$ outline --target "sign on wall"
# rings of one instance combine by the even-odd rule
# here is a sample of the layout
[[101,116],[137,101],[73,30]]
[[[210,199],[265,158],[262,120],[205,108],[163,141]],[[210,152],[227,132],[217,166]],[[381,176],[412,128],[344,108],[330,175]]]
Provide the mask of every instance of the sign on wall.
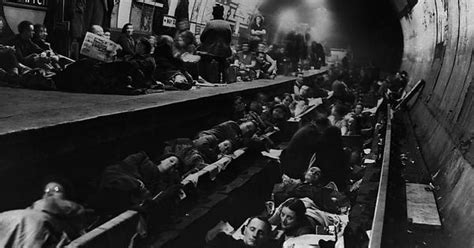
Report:
[[163,18],[163,26],[167,27],[171,27],[172,28],[176,27],[176,20],[173,16],[165,15]]
[[6,5],[10,4],[15,5],[19,5],[23,7],[34,7],[47,8],[48,4],[48,0],[3,0]]

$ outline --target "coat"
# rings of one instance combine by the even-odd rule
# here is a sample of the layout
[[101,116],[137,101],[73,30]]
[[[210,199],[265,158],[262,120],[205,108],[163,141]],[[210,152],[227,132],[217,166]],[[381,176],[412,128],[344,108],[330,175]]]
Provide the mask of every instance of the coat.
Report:
[[122,57],[128,55],[135,55],[135,45],[136,43],[133,37],[129,37],[124,34],[121,34],[118,39],[117,42],[123,49],[121,53],[121,55]]
[[33,248],[46,247],[53,247],[65,245],[72,240],[83,234],[82,229],[82,219],[84,212],[84,208],[78,204],[70,201],[49,197],[49,198],[38,200],[29,209],[13,210],[1,213],[0,214],[0,247],[12,248],[15,247],[29,247]]
[[166,189],[167,185],[165,185],[163,178],[157,167],[144,152],[140,152],[128,156],[121,162],[106,168],[103,173],[100,181],[98,193],[93,201],[92,205],[100,211],[113,212],[119,212],[138,205],[150,196],[155,194],[162,190]]
[[287,147],[282,151],[280,158],[283,173],[287,174],[289,177],[297,179],[303,177],[304,171],[308,168],[310,160],[313,155],[319,148],[320,142],[322,135],[322,131],[316,126],[312,124],[308,124],[297,131],[289,142]]
[[200,36],[201,41],[201,45],[199,51],[205,52],[220,58],[227,58],[231,56],[232,52],[230,48],[230,45],[232,37],[232,30],[230,25],[227,21],[223,20],[210,20],[207,24]]

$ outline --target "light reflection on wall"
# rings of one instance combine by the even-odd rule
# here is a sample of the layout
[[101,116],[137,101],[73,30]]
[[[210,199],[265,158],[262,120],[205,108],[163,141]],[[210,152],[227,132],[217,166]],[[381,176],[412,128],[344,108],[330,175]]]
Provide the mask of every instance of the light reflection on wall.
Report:
[[320,42],[324,41],[330,38],[331,34],[334,34],[335,25],[336,25],[333,20],[331,14],[327,9],[323,7],[320,7],[315,10],[314,11],[314,16],[312,20],[311,20],[309,24],[310,28],[311,39]]
[[278,16],[278,27],[275,33],[274,40],[277,41],[287,33],[293,30],[300,32],[306,32],[308,28],[311,36],[311,41],[316,40],[314,41],[321,42],[326,41],[336,34],[334,31],[338,29],[337,24],[333,19],[334,18],[331,12],[326,7],[326,0],[307,0],[305,1],[301,1],[298,5],[294,5],[287,7],[280,12]]
[[295,28],[298,24],[299,20],[298,15],[295,9],[286,9],[280,13],[279,20],[279,26],[278,30],[279,32],[283,32],[285,33],[290,31]]

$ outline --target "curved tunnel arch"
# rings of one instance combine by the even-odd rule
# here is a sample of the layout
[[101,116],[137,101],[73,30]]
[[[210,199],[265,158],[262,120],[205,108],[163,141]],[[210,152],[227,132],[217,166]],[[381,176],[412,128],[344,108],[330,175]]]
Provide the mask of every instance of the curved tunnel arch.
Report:
[[[474,224],[471,220],[474,216],[474,146],[470,144],[474,139],[474,90],[473,78],[474,20],[474,0],[267,0],[261,9],[277,19],[278,8],[301,2],[327,2],[331,11],[337,14],[335,19],[340,19],[338,33],[346,34],[356,53],[366,61],[372,60],[386,70],[404,70],[409,73],[412,85],[419,80],[424,79],[426,84],[417,102],[410,110],[410,115],[416,126],[415,130],[427,164],[432,175],[434,184],[440,186],[440,190],[437,194],[439,207],[444,220],[445,229],[452,234],[452,247],[474,247]],[[300,11],[298,14],[310,16],[311,12],[305,14]],[[0,0],[0,6],[3,12],[3,4]],[[333,40],[341,40],[334,36]],[[267,18],[271,24],[272,18]]]

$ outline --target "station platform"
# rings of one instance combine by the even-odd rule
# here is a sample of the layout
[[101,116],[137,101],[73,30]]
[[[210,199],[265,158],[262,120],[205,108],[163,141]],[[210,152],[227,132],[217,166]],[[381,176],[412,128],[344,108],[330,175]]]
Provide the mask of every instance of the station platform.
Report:
[[[261,89],[271,88],[293,80],[293,77],[279,76],[274,80],[258,80],[247,82],[239,82],[220,87],[204,87],[187,91],[169,91],[161,93],[134,96],[87,94],[62,92],[54,91],[45,91],[11,88],[2,88],[0,92],[0,97],[2,100],[0,111],[0,119],[2,124],[0,127],[0,135],[37,129],[70,123],[83,121],[106,116],[127,113],[166,106],[224,94],[243,93],[243,91],[253,91]],[[309,77],[313,75],[323,73],[325,69],[320,70],[314,70],[305,72],[305,77]]]
[[[295,77],[278,76],[275,80],[257,80],[249,82],[239,82],[220,87],[204,87],[188,91],[174,91],[145,95],[132,96],[85,94],[6,88],[0,89],[0,142],[0,185],[5,196],[12,201],[3,201],[0,205],[0,211],[15,208],[25,207],[38,197],[42,181],[51,174],[74,178],[78,195],[87,195],[87,190],[95,184],[94,180],[104,167],[121,159],[132,152],[143,150],[152,155],[159,155],[163,141],[179,137],[192,137],[198,132],[230,118],[234,96],[250,97],[259,92],[275,94],[291,91]],[[309,80],[326,72],[325,68],[305,72],[305,80]],[[16,192],[22,192],[22,197],[18,196]],[[7,190],[14,187],[15,191]]]

